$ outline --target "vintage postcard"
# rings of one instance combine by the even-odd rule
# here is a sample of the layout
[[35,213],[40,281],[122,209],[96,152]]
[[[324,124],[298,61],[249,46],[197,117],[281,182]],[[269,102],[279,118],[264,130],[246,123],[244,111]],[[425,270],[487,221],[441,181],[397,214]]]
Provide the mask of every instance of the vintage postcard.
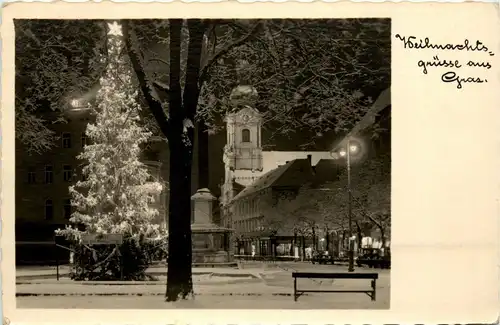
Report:
[[17,3],[4,6],[2,17],[2,275],[4,320],[17,324],[32,322],[153,323],[157,324],[330,323],[493,323],[500,313],[498,271],[498,146],[500,137],[499,20],[494,4],[328,3],[103,3]]

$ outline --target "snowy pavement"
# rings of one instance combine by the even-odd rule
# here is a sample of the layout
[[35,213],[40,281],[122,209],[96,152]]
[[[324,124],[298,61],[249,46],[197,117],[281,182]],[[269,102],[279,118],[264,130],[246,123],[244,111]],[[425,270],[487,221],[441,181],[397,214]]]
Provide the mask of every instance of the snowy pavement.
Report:
[[321,294],[300,297],[298,301],[294,302],[291,296],[244,296],[196,296],[194,301],[168,303],[164,301],[163,295],[153,296],[82,296],[76,296],[62,297],[58,296],[38,297],[17,297],[17,308],[41,308],[74,309],[170,309],[187,308],[220,309],[380,309],[390,309],[389,297],[378,297],[376,302],[370,301],[370,297],[360,294],[354,296],[350,294]]
[[[57,272],[56,267],[50,266],[46,266],[35,267],[32,266],[28,267],[16,267],[16,280],[19,281],[37,280],[44,279],[56,279]],[[253,277],[259,277],[262,270],[262,268],[239,269],[235,268],[208,268],[199,267],[191,269],[194,275],[216,274],[222,276],[239,276],[243,274],[247,274]],[[167,272],[166,266],[152,266],[146,272],[157,277],[166,276]],[[67,278],[70,271],[69,267],[65,265],[59,267],[59,275],[61,279]]]
[[[390,292],[390,270],[356,269],[356,272],[379,272],[377,283],[377,301],[372,302],[367,295],[360,293],[311,293],[300,297],[298,302],[293,302],[293,282],[291,271],[323,271],[342,272],[347,271],[345,266],[314,265],[305,263],[287,264],[282,263],[269,267],[234,269],[225,268],[217,269],[209,269],[193,268],[193,283],[196,300],[195,306],[186,308],[353,308],[383,309],[389,308]],[[76,282],[64,277],[58,281],[53,278],[26,279],[18,278],[16,287],[18,307],[23,308],[180,308],[163,302],[166,279],[166,268],[156,268],[160,281],[136,282]],[[367,289],[371,286],[369,280],[337,279],[339,280],[298,279],[299,288],[309,289],[352,290]],[[253,300],[250,307],[245,307]]]

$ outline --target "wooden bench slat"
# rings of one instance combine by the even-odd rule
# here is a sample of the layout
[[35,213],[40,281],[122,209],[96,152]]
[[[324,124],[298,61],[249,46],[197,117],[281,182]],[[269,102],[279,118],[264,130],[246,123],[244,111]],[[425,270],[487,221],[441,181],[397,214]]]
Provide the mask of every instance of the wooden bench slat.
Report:
[[305,278],[326,279],[378,279],[378,273],[330,273],[310,272],[293,272],[291,277],[298,278]]
[[[297,301],[298,297],[305,293],[343,293],[366,293],[370,297],[372,301],[376,301],[376,281],[378,278],[378,273],[337,273],[315,272],[292,272],[292,275],[294,283],[294,301]],[[305,289],[307,290],[297,288],[297,278],[328,279],[371,279],[371,290],[325,290]]]

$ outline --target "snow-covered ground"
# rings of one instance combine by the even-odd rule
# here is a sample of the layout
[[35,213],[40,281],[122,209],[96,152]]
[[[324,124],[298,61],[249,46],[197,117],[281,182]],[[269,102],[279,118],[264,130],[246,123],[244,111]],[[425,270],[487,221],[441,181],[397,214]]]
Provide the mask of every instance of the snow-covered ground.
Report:
[[58,296],[36,297],[17,297],[17,308],[26,308],[89,309],[161,309],[194,308],[225,309],[390,309],[389,295],[378,296],[377,301],[372,302],[368,296],[360,294],[316,294],[314,295],[300,297],[296,303],[291,296],[272,296],[268,295],[260,296],[196,296],[194,301],[190,301],[170,303],[165,302],[162,295],[154,296],[76,296],[64,297]]
[[[293,282],[291,271],[326,271],[339,272],[346,271],[346,266],[338,265],[313,265],[309,263],[277,263],[272,265],[256,267],[248,265],[243,269],[211,269],[211,273],[198,270],[193,275],[194,290],[196,297],[195,301],[171,303],[164,302],[166,276],[160,274],[160,281],[140,282],[122,284],[118,283],[76,282],[64,278],[57,282],[54,278],[36,279],[18,279],[16,287],[18,308],[96,308],[100,309],[119,308],[149,309],[166,308],[232,308],[281,309],[286,308],[297,309],[386,309],[390,307],[390,270],[378,270],[358,268],[356,272],[376,272],[380,274],[377,283],[377,299],[374,303],[365,293],[312,293],[299,297],[298,302],[293,302]],[[331,280],[322,280],[300,279],[298,283],[299,288],[316,289],[357,290],[370,288],[370,280],[351,280],[347,279]]]

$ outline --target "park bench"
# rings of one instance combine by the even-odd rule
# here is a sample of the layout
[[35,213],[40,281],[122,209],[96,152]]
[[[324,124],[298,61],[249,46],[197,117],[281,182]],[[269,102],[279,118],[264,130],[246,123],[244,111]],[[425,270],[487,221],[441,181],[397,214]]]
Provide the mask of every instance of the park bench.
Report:
[[[378,278],[378,273],[342,273],[320,272],[293,272],[292,276],[294,280],[294,301],[297,301],[298,297],[305,293],[338,293],[342,292],[347,293],[366,293],[370,297],[372,301],[376,301],[376,281]],[[307,289],[306,290],[297,288],[297,278],[320,279],[371,279],[371,289],[361,290],[329,290]]]

